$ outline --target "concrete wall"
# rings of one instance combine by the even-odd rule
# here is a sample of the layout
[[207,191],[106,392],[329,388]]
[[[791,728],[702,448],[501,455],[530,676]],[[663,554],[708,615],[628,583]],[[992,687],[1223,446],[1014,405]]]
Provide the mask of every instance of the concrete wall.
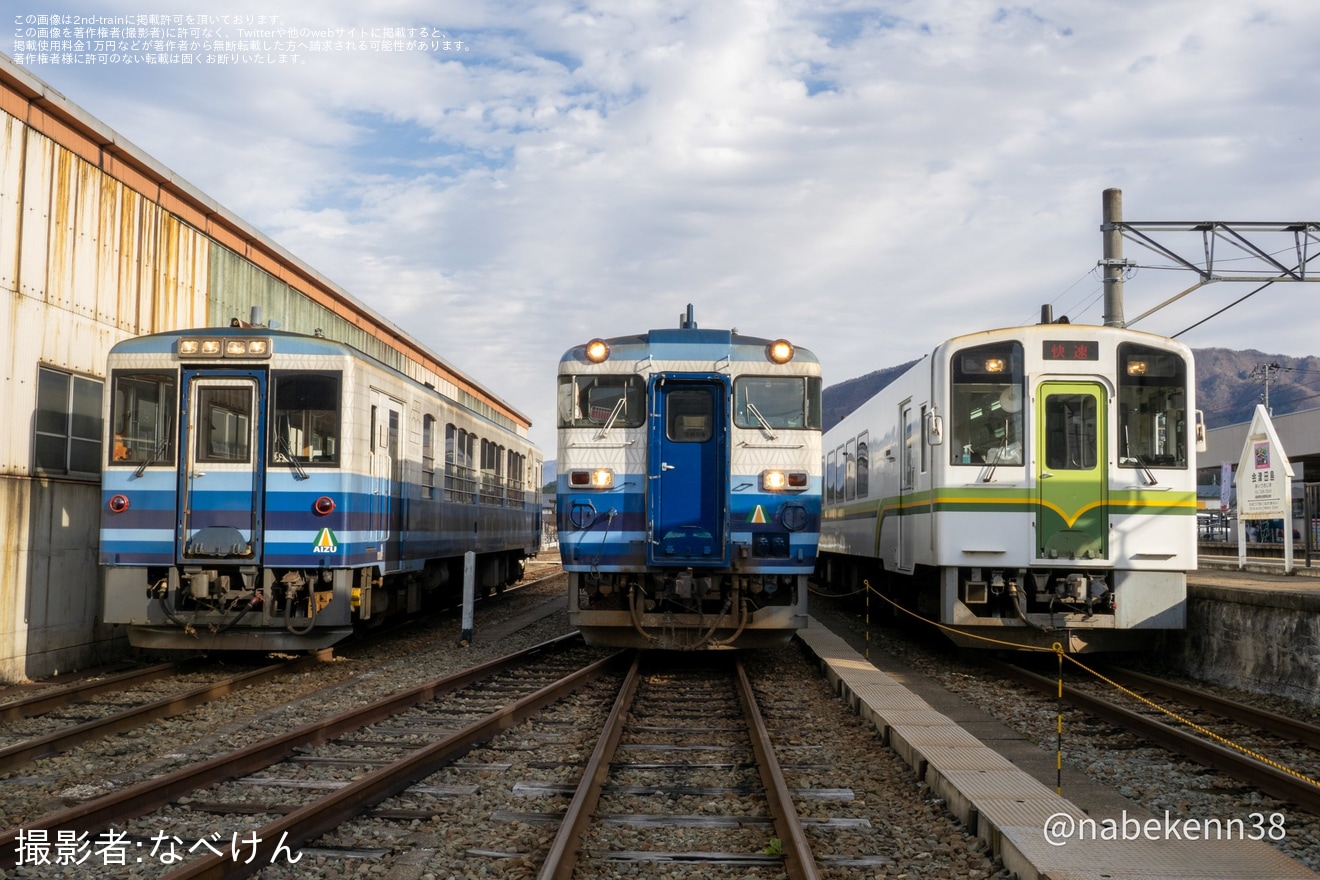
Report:
[[1169,660],[1173,665],[1203,680],[1256,693],[1279,695],[1309,706],[1320,706],[1320,581],[1300,576],[1298,589],[1234,590],[1197,584],[1189,585],[1187,631],[1168,642]]

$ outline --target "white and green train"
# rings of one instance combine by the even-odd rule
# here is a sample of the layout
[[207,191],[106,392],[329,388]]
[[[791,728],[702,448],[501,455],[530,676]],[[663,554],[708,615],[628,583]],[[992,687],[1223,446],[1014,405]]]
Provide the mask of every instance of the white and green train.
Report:
[[1194,363],[1189,347],[1171,339],[1117,327],[1071,324],[1061,321],[975,333],[948,340],[825,433],[820,573],[831,590],[850,593],[868,584],[890,602],[939,623],[958,645],[983,648],[1063,646],[1069,652],[1138,648],[1159,631],[1185,627],[1186,573],[1197,567],[1196,451],[1204,448],[1204,426],[1195,407]]

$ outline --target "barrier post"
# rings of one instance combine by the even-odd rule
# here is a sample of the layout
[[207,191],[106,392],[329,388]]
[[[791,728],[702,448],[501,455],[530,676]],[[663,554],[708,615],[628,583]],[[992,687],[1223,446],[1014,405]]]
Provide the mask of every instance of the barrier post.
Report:
[[462,619],[461,628],[460,645],[465,647],[471,644],[473,637],[473,628],[475,595],[476,555],[472,550],[464,553]]

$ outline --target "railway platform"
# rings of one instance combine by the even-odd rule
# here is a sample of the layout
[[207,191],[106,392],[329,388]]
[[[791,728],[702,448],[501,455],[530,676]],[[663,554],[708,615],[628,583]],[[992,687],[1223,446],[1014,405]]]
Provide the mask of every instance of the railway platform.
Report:
[[1306,705],[1320,705],[1316,682],[1320,680],[1320,568],[1298,565],[1292,574],[1285,574],[1281,560],[1247,559],[1246,568],[1239,568],[1237,557],[1201,557],[1199,569],[1188,574],[1187,626],[1183,632],[1167,636],[1161,648],[1170,664],[1204,680],[1252,692],[1281,696]]
[[[994,732],[984,727],[974,736],[968,725],[941,710],[937,693],[919,694],[903,682],[904,674],[882,671],[814,617],[797,637],[818,659],[832,684],[855,710],[878,728],[887,744],[903,757],[968,829],[988,842],[1007,868],[1024,880],[1096,880],[1119,877],[1129,880],[1190,880],[1194,878],[1320,878],[1316,873],[1260,840],[1190,839],[1167,832],[1168,817],[1157,817],[1128,800],[1082,785],[1080,803],[1062,796],[1004,755],[1002,743],[993,748],[981,740]],[[1026,743],[1036,761],[1044,751]],[[1065,778],[1064,789],[1072,793],[1074,780]]]

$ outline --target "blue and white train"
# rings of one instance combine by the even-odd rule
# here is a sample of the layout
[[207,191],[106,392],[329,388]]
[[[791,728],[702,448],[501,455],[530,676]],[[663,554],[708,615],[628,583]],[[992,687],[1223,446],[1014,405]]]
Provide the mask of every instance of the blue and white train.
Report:
[[570,349],[561,359],[558,376],[557,524],[563,566],[569,577],[569,618],[591,644],[685,650],[754,647],[784,643],[807,622],[807,580],[815,565],[820,522],[821,374],[816,356],[787,342],[697,328],[690,305],[678,328],[590,342]]
[[477,410],[485,404],[464,405],[343,343],[255,326],[238,325],[141,336],[117,344],[108,358],[109,395],[100,541],[106,623],[126,625],[131,645],[163,649],[315,650],[397,612],[414,613],[445,588],[462,584],[464,552],[475,551],[477,585],[484,591],[513,582],[541,545],[540,453],[524,436]]

